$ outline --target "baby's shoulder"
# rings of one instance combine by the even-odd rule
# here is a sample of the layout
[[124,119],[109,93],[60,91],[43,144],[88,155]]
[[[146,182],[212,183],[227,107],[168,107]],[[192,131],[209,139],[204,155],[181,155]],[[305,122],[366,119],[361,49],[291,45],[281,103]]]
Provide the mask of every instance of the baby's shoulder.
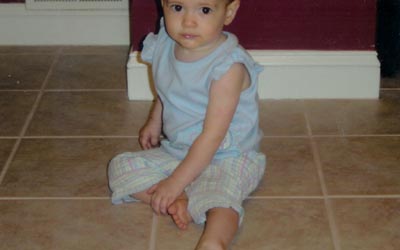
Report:
[[163,50],[163,48],[168,40],[169,37],[164,27],[162,26],[157,34],[153,33],[149,33],[146,37],[143,42],[143,46],[141,54],[142,59],[146,62],[147,62],[151,63],[154,56],[154,53],[158,50]]
[[217,57],[217,62],[215,62],[215,66],[213,72],[213,78],[216,80],[220,79],[223,75],[227,73],[229,69],[231,69],[233,65],[237,64],[241,64],[251,75],[251,72],[257,72],[259,68],[259,66],[245,49],[239,45],[234,48],[228,53],[226,53],[222,56]]

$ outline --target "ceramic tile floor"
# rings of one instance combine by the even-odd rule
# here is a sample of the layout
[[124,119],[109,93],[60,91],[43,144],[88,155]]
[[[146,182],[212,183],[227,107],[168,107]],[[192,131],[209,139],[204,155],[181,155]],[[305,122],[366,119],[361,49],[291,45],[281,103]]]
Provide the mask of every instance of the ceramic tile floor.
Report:
[[[147,205],[139,204],[114,206],[110,204],[106,173],[107,163],[116,154],[125,151],[138,150],[137,137],[138,130],[145,121],[151,102],[127,101],[125,73],[127,47],[0,47],[0,249],[60,249],[84,249],[169,250],[192,249],[201,232],[201,226],[192,226],[185,232],[177,230],[169,218],[154,216]],[[246,214],[244,223],[232,247],[234,250],[397,250],[400,245],[400,88],[399,79],[382,79],[381,100],[277,100],[261,101],[261,126],[265,133],[261,148],[268,156],[267,173],[259,188],[245,203]]]

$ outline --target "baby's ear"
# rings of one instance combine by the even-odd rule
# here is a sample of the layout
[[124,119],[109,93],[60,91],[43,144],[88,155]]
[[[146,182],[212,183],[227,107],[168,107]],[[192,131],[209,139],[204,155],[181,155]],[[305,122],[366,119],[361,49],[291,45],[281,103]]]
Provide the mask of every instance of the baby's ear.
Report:
[[227,25],[228,25],[233,21],[240,6],[240,0],[235,0],[230,3],[229,3],[227,7],[227,11],[225,20],[224,24]]

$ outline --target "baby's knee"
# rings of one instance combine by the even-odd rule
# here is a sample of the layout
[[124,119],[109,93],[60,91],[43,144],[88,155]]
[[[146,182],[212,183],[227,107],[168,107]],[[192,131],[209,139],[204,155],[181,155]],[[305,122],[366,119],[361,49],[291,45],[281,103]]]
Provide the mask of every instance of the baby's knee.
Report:
[[126,166],[131,164],[132,161],[135,157],[134,153],[129,152],[125,152],[117,155],[109,161],[109,168],[111,169],[118,168],[122,166]]
[[132,153],[123,153],[116,156],[110,160],[108,167],[108,176],[110,180],[111,181],[116,178],[129,172],[132,170]]

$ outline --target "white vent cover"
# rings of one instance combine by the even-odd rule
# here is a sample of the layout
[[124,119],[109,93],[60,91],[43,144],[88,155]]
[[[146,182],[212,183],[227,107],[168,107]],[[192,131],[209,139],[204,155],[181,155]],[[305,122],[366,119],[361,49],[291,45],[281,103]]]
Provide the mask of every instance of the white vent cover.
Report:
[[110,9],[114,10],[121,9],[127,10],[129,5],[128,0],[26,0],[26,5],[27,9],[44,10],[105,10]]

